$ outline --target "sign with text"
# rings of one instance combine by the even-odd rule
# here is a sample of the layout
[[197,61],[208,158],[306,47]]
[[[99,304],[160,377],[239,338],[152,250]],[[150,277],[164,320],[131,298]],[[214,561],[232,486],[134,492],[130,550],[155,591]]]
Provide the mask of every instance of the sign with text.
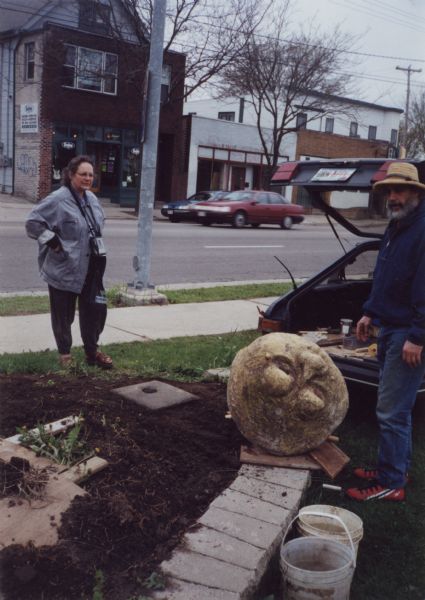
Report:
[[311,181],[318,181],[331,182],[346,181],[355,173],[356,169],[348,168],[320,168],[317,172],[311,179]]
[[21,123],[21,133],[38,133],[38,103],[26,103],[20,105]]

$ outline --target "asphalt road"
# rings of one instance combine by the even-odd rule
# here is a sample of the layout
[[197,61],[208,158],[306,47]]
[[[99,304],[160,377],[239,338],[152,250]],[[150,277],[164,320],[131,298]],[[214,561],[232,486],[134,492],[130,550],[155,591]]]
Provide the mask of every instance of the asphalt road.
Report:
[[[173,224],[167,221],[155,221],[153,225],[151,270],[151,283],[155,285],[193,283],[272,280],[288,279],[287,273],[274,257],[276,256],[286,264],[295,278],[307,277],[319,271],[342,254],[341,246],[328,226],[304,223],[289,230],[265,226],[255,229],[249,227],[239,230],[224,225],[207,227],[191,223]],[[45,291],[46,286],[39,276],[37,262],[37,243],[27,237],[23,228],[23,221],[0,222],[0,292]],[[105,277],[106,288],[134,280],[132,261],[136,250],[137,220],[119,220],[108,220],[105,229],[105,241],[108,252],[108,262]],[[359,240],[343,229],[339,229],[347,249]]]

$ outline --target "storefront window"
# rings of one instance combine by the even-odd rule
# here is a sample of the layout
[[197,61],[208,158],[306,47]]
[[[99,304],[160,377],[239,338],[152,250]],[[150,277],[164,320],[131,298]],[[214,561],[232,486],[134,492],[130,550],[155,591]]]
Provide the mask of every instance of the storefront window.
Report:
[[123,154],[122,177],[122,187],[135,189],[139,186],[141,154],[139,146],[125,146]]
[[120,141],[121,139],[121,130],[119,129],[109,128],[105,128],[104,133],[104,137],[105,141]]
[[95,127],[88,126],[85,130],[86,140],[91,140],[102,141],[103,137],[103,132],[102,127]]

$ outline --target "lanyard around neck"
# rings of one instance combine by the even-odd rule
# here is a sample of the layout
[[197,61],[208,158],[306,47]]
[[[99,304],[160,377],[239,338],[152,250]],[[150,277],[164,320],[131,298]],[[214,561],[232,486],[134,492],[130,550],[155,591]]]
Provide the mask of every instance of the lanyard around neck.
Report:
[[97,223],[91,206],[84,191],[82,202],[70,184],[69,189],[77,206],[85,220],[89,229],[91,237],[95,237],[100,236],[100,229]]

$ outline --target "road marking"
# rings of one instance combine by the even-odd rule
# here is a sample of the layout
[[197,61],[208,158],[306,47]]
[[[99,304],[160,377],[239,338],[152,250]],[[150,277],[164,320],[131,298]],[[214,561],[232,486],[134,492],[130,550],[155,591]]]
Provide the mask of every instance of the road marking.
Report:
[[253,248],[257,249],[262,248],[283,248],[286,246],[282,245],[218,245],[216,246],[204,246],[205,249],[221,249],[219,248],[228,249],[236,249]]

